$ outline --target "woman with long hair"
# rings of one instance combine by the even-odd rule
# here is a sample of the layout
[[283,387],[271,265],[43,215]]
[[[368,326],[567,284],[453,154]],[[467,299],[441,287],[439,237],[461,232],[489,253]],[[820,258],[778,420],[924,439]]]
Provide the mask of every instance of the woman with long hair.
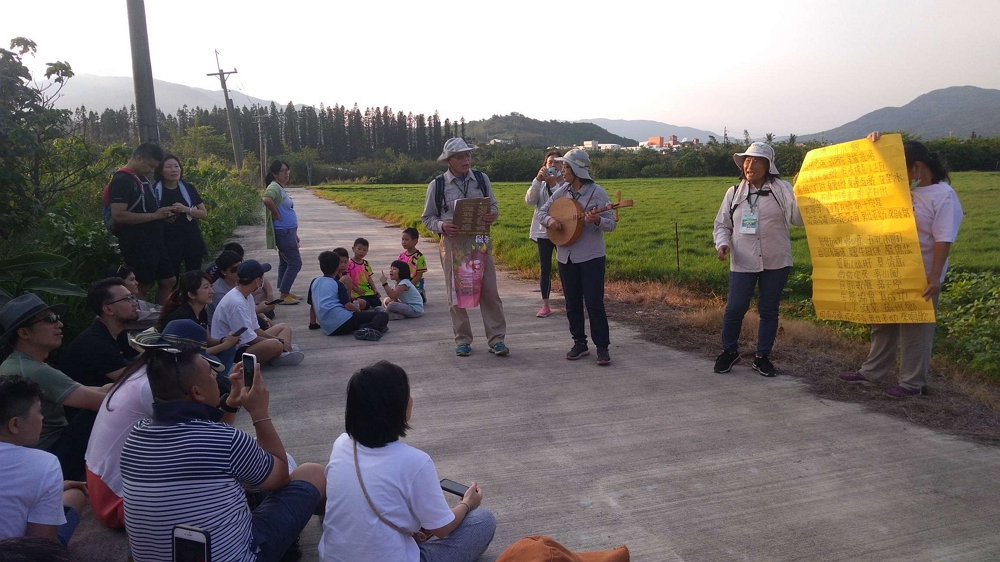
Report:
[[[937,153],[930,152],[925,145],[916,141],[905,141],[903,145],[914,215],[927,285],[921,297],[933,303],[936,312],[943,281],[947,272],[950,248],[957,237],[964,213],[954,189],[949,185],[950,179],[946,166]],[[885,391],[886,395],[896,398],[916,396],[925,393],[936,323],[909,323],[905,324],[872,324],[871,329],[871,349],[868,357],[857,372],[840,375],[841,380],[851,383],[865,383],[879,380],[891,371],[899,354],[899,384]],[[872,132],[868,138],[874,142],[878,142],[881,132]]]
[[434,464],[426,453],[399,441],[408,431],[413,407],[407,375],[401,367],[384,360],[355,372],[348,384],[346,411],[346,432],[335,441],[326,472],[328,497],[319,549],[320,559],[325,562],[380,562],[389,560],[403,562],[472,562],[484,552],[492,540],[496,525],[493,514],[480,506],[483,491],[472,481],[456,507],[449,508],[442,491]]
[[555,189],[565,181],[561,171],[562,166],[555,159],[564,155],[558,150],[550,150],[545,155],[543,166],[539,170],[526,193],[525,198],[526,204],[533,205],[534,210],[529,233],[529,238],[537,244],[540,266],[540,287],[543,304],[536,316],[540,318],[545,318],[552,314],[548,303],[551,287],[552,258],[555,246],[548,238],[547,229],[539,220],[541,209],[552,196]]
[[292,286],[302,266],[301,256],[299,250],[299,239],[297,232],[298,223],[293,201],[284,186],[288,183],[290,176],[289,164],[276,159],[270,166],[265,181],[267,185],[262,200],[267,210],[267,248],[277,248],[279,255],[278,286],[282,302],[279,304],[290,305],[297,304],[301,298],[291,292]]

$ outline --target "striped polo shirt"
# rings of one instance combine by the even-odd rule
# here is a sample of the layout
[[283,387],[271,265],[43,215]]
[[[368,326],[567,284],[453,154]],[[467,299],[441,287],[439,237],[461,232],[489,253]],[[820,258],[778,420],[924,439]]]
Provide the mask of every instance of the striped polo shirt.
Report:
[[267,479],[273,467],[273,457],[258,446],[251,436],[219,421],[223,414],[221,410],[200,403],[183,401],[153,404],[153,420],[141,420],[132,429],[121,453],[121,470],[123,481],[125,521],[132,553],[136,562],[158,561],[171,562],[173,525],[182,524],[201,528],[209,533],[212,560],[253,562],[257,558],[251,550],[252,537],[251,514],[242,485],[258,486]]

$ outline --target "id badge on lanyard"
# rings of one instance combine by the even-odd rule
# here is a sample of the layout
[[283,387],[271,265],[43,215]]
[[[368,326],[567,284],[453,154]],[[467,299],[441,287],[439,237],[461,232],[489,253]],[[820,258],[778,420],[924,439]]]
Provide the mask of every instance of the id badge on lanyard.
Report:
[[744,212],[742,216],[740,231],[741,234],[755,234],[757,229],[758,221],[757,210],[749,210],[751,211]]

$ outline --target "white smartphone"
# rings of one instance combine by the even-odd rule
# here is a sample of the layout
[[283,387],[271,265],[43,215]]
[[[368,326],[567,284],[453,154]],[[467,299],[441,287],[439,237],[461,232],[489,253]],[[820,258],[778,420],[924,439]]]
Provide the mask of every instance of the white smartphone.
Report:
[[173,528],[173,562],[211,562],[209,533],[196,527],[176,524]]
[[247,388],[252,388],[257,360],[255,354],[245,353],[242,355],[243,366],[244,386]]

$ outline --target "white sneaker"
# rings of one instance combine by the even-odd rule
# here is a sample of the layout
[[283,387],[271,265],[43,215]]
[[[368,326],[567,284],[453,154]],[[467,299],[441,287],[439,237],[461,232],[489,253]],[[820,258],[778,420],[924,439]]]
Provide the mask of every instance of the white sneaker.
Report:
[[293,352],[299,352],[301,351],[300,347],[296,344],[292,344],[291,347]]
[[289,352],[284,352],[278,357],[269,362],[273,366],[295,366],[302,362],[304,358],[304,354],[299,351],[293,351]]

